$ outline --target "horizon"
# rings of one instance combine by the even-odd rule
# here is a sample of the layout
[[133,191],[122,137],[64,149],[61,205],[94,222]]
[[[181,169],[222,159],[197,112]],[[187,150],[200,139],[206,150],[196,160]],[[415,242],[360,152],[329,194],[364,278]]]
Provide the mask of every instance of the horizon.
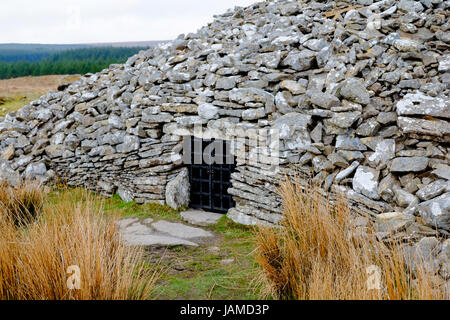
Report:
[[225,13],[229,9],[238,6],[245,7],[258,1],[256,0],[210,0],[206,6],[202,0],[192,0],[188,2],[181,0],[167,0],[163,2],[159,1],[130,0],[126,2],[119,0],[65,0],[56,2],[51,0],[44,0],[37,2],[30,0],[17,0],[13,3],[0,3],[0,28],[9,31],[0,35],[0,44],[51,44],[56,45],[117,43],[130,42],[169,41],[184,33],[194,32],[213,20],[213,15]]

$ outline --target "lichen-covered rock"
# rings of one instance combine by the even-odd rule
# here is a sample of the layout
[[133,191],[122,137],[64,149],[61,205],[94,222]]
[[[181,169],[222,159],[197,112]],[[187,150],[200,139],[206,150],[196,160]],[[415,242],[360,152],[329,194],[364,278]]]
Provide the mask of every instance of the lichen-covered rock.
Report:
[[450,192],[448,192],[438,197],[419,204],[418,208],[418,212],[424,221],[426,223],[430,226],[439,229],[450,230]]
[[449,188],[450,184],[450,181],[438,180],[422,188],[417,192],[417,196],[422,200],[426,201],[441,195],[443,193]]
[[410,207],[418,204],[418,200],[417,197],[398,186],[394,185],[392,189],[393,189],[396,203],[401,207],[404,208]]
[[378,189],[379,176],[380,172],[376,170],[369,167],[359,166],[357,170],[353,179],[353,189],[358,192],[374,200],[379,200],[380,196]]
[[25,177],[27,180],[31,180],[35,179],[39,177],[43,177],[46,175],[47,171],[46,165],[43,163],[30,163],[25,170]]
[[340,105],[340,101],[336,96],[329,94],[317,91],[310,91],[309,94],[311,103],[321,108],[327,109],[331,109],[332,107],[336,107]]
[[199,116],[205,119],[209,120],[213,119],[218,118],[219,114],[219,108],[213,105],[204,103],[204,104],[199,105],[198,110],[198,112]]
[[21,179],[20,174],[12,169],[11,166],[8,161],[1,159],[0,160],[0,181],[5,181],[9,184],[15,187],[19,185],[21,181]]
[[400,158],[395,158],[391,166],[390,171],[395,173],[402,172],[419,172],[423,171],[427,168],[429,163],[429,159],[424,157],[398,157]]
[[350,78],[344,82],[340,90],[340,95],[345,98],[351,101],[365,105],[370,104],[370,97],[369,93],[366,88],[358,79],[354,78]]
[[406,95],[403,99],[398,102],[396,107],[398,115],[403,116],[415,116],[419,115],[424,116],[430,116],[437,117],[450,118],[450,99],[444,96],[440,97],[431,97],[424,94],[420,92]]

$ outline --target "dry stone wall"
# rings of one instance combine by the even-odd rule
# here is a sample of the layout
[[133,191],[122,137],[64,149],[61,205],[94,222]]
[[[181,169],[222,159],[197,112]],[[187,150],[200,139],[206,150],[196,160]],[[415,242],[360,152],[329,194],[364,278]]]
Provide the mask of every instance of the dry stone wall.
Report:
[[[345,193],[357,211],[373,216],[395,212],[395,230],[405,235],[450,234],[450,168],[449,164],[450,120],[449,88],[450,78],[449,1],[436,0],[293,1],[262,1],[249,7],[230,10],[197,32],[179,36],[176,40],[133,56],[123,65],[114,65],[98,74],[88,74],[61,92],[51,92],[23,108],[0,119],[0,178],[14,185],[22,179],[38,179],[45,183],[60,179],[72,186],[83,186],[109,196],[117,192],[125,201],[168,203],[175,207],[186,205],[189,199],[189,186],[182,158],[182,138],[190,135],[227,139],[244,138],[262,131],[279,133],[279,168],[275,175],[261,149],[250,144],[234,151],[238,164],[230,190],[237,204],[227,214],[235,221],[247,224],[277,224],[282,218],[281,200],[277,192],[278,180],[286,176],[300,175],[306,180],[310,179],[327,191]],[[380,236],[387,230],[384,215]],[[261,159],[256,165],[250,160],[255,157]],[[201,133],[194,129],[200,125],[204,127]],[[424,224],[409,223],[421,220]]]

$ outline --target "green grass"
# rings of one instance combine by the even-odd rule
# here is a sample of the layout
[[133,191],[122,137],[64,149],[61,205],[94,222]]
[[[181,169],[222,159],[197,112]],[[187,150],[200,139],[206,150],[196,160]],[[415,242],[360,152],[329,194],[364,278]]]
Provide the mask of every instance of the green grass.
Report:
[[1,96],[0,99],[0,117],[4,116],[8,113],[18,110],[26,105],[32,101],[33,101],[39,98],[42,94],[28,94],[26,95],[21,95]]
[[[234,223],[224,216],[217,225],[207,228],[219,236],[219,240],[209,246],[197,248],[179,248],[172,250],[165,250],[155,255],[154,252],[149,252],[150,257],[148,264],[150,268],[158,268],[164,272],[157,284],[155,290],[157,298],[170,300],[183,299],[190,299],[197,300],[201,299],[234,300],[259,299],[259,287],[255,279],[258,269],[252,253],[255,247],[254,237],[251,229]],[[220,262],[234,258],[232,263],[224,265]]]
[[[165,299],[169,300],[182,299],[198,300],[203,299],[234,300],[259,299],[259,287],[254,280],[259,270],[253,255],[255,247],[255,239],[252,228],[236,224],[224,216],[216,225],[204,228],[215,233],[218,238],[214,241],[196,248],[183,247],[161,248],[148,249],[143,263],[150,269],[163,271],[154,291],[157,299]],[[134,202],[127,203],[123,201],[117,195],[108,199],[100,197],[95,198],[104,208],[105,215],[117,214],[121,217],[131,217],[161,219],[176,222],[182,221],[178,212],[167,206],[156,204],[139,205]],[[71,189],[73,201],[84,201],[82,189]],[[51,201],[58,201],[58,191],[49,194]],[[220,263],[231,258],[235,260],[229,264]]]
[[126,202],[122,201],[118,195],[114,195],[113,197],[105,200],[105,213],[117,213],[124,217],[135,217],[144,218],[151,217],[155,219],[162,219],[170,221],[182,221],[178,211],[175,210],[166,205],[155,204],[151,203],[140,205],[135,202]]

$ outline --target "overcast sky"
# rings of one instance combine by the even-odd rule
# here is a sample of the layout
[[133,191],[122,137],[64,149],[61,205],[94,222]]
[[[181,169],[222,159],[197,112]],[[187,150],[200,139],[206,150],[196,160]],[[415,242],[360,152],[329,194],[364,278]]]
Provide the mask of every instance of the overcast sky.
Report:
[[212,20],[213,15],[224,13],[229,8],[236,6],[247,6],[258,0],[9,0],[0,2],[0,43],[49,43],[53,44],[78,43],[116,42],[131,41],[166,40],[175,39],[180,33],[187,33],[195,31]]

